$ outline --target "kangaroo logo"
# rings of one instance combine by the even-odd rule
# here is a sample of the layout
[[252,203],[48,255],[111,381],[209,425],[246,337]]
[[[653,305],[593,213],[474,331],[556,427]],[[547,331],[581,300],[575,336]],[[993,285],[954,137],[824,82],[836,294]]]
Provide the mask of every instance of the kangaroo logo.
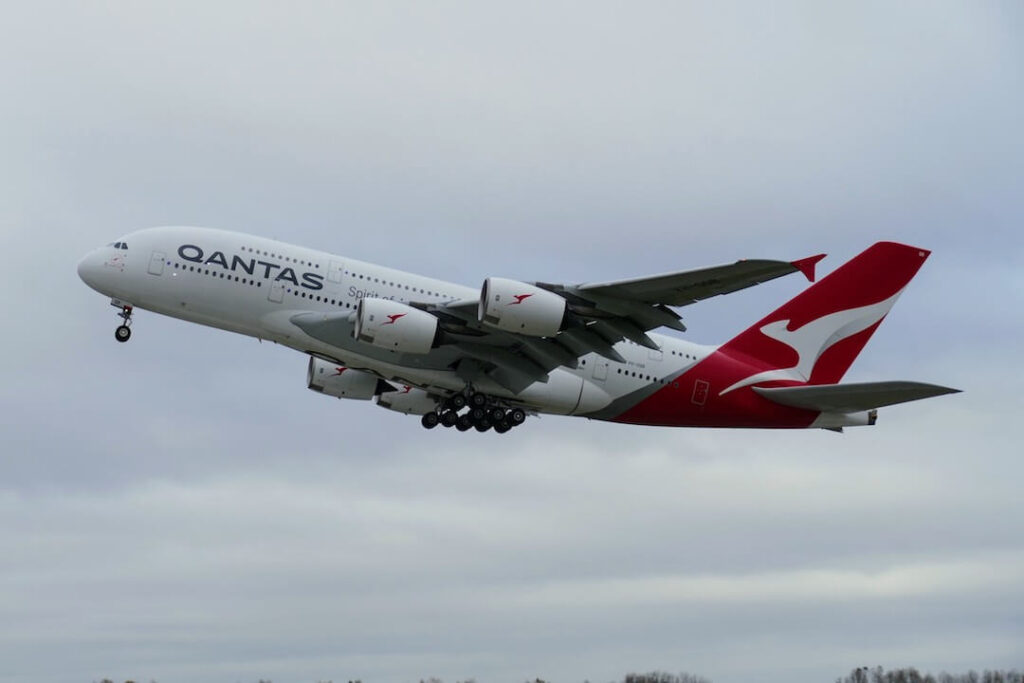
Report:
[[738,381],[720,392],[720,396],[739,388],[766,381],[785,380],[807,382],[811,375],[818,360],[824,352],[838,342],[865,330],[881,321],[892,307],[902,290],[891,297],[877,303],[825,315],[794,330],[788,330],[790,319],[774,321],[760,327],[761,333],[790,347],[797,353],[798,359],[795,366],[760,372]]
[[396,321],[402,317],[403,317],[407,314],[402,313],[400,314],[393,314],[386,316],[389,320],[386,322],[382,323],[382,325],[390,325],[395,324]]
[[534,295],[532,294],[521,294],[517,295],[512,295],[516,300],[507,305],[517,305],[523,303],[524,300]]

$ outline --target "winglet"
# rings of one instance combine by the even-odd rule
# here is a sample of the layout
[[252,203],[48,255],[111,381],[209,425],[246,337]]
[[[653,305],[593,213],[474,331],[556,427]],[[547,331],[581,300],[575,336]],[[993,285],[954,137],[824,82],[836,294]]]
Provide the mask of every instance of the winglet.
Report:
[[826,257],[826,254],[819,254],[790,262],[795,267],[811,282],[815,282],[815,268],[816,264]]

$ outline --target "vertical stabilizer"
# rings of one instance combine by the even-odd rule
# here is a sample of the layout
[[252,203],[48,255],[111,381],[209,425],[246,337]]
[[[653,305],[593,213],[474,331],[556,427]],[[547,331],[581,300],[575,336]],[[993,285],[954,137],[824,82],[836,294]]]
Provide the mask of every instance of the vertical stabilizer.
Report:
[[889,311],[904,288],[918,271],[930,252],[916,247],[890,242],[878,242],[722,346],[721,352],[751,366],[763,369],[730,385],[720,393],[724,394],[741,387],[773,381],[782,381],[815,384],[832,384],[840,380]]

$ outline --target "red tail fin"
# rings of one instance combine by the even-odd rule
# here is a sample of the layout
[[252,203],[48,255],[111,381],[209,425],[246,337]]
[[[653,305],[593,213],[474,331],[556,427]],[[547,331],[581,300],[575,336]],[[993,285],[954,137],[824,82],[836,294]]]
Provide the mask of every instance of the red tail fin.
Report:
[[918,248],[891,242],[878,242],[721,347],[721,352],[765,369],[730,386],[722,394],[743,386],[772,381],[793,381],[812,384],[831,384],[840,380],[901,293],[931,252]]

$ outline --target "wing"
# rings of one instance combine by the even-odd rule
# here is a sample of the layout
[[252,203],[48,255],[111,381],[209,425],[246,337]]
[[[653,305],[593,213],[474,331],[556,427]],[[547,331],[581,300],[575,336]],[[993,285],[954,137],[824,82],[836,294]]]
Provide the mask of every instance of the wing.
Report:
[[580,357],[593,352],[620,363],[626,361],[613,346],[625,339],[654,350],[661,348],[646,332],[661,326],[686,331],[678,314],[668,307],[688,305],[707,298],[736,291],[795,272],[801,272],[813,282],[815,264],[823,258],[824,254],[796,261],[750,260],[706,268],[610,282],[567,285],[537,282],[533,285],[559,295],[568,301],[566,327],[551,337],[535,337],[499,330],[481,323],[478,318],[479,299],[469,299],[442,304],[422,303],[412,305],[437,315],[446,334],[445,342],[459,350],[460,357],[456,370],[470,383],[485,376],[516,393],[536,381],[546,381],[549,371],[561,366],[575,368]]
[[792,262],[768,260],[742,260],[731,264],[645,277],[601,283],[590,283],[577,286],[574,290],[585,296],[621,299],[652,305],[685,306],[710,297],[733,292],[795,272],[801,271],[813,282],[815,264],[826,256],[822,254]]

